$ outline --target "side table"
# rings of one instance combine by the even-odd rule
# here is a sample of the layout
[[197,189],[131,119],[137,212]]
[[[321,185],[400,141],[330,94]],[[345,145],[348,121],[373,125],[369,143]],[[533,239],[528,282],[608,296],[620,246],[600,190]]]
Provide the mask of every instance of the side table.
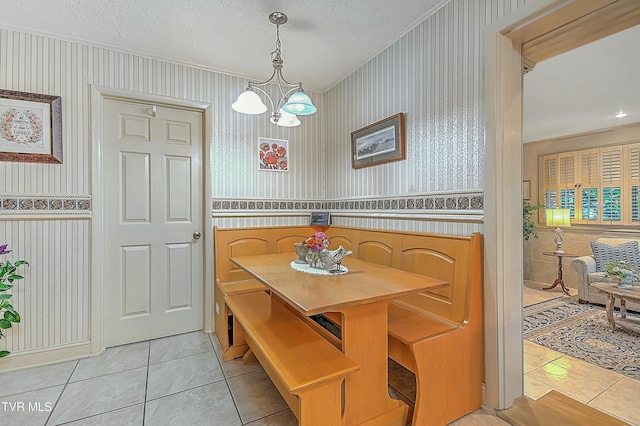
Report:
[[544,255],[550,256],[554,256],[558,258],[558,268],[557,277],[553,284],[549,287],[543,288],[543,290],[548,290],[553,289],[557,286],[560,285],[562,289],[565,294],[570,295],[569,291],[566,287],[563,280],[562,263],[563,258],[568,257],[578,257],[578,254],[566,253],[543,252]]

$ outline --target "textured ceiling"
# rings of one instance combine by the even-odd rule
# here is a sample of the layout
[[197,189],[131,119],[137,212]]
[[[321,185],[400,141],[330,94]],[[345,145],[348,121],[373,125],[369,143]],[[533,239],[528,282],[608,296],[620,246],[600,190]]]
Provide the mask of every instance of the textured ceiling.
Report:
[[398,39],[450,0],[274,0],[104,0],[100,1],[78,0],[0,0],[0,27],[90,44],[196,66],[260,80],[268,78],[272,70],[268,55],[275,47],[276,27],[267,20],[270,12],[279,11],[288,15],[289,21],[280,28],[285,78],[291,82],[302,81],[306,89],[325,92]]

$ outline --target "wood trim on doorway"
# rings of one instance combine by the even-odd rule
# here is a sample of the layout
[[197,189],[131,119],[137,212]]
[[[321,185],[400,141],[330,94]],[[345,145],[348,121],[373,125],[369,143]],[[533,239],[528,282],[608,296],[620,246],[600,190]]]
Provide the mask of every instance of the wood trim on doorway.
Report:
[[[521,209],[522,163],[511,159],[522,158],[522,79],[523,45],[539,60],[547,59],[640,23],[640,2],[636,0],[592,0],[588,1],[541,0],[527,4],[485,30],[485,111],[486,121],[485,230],[485,384],[484,405],[497,409],[508,408],[523,392],[522,305],[522,285],[513,282],[515,276],[519,281],[523,275],[522,254],[521,217],[513,214]],[[625,17],[622,23],[610,21],[612,16]],[[584,36],[585,29],[590,33],[588,38]]]

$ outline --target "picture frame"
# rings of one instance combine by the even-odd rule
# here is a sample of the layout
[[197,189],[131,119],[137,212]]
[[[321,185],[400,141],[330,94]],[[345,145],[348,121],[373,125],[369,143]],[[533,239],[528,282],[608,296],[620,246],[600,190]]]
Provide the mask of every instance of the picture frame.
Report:
[[62,116],[61,97],[57,96],[34,93],[0,89],[0,161],[6,161],[62,164],[63,160],[62,149]]
[[352,161],[352,168],[357,169],[363,168],[405,159],[405,142],[404,113],[399,113],[365,127],[351,133]]
[[524,180],[522,183],[522,194],[523,200],[530,200],[531,198],[531,181],[529,180]]
[[290,167],[289,160],[290,157],[289,152],[288,141],[279,139],[265,138],[258,138],[258,168],[262,171],[267,171],[288,172]]
[[329,226],[330,224],[330,212],[311,212],[311,219],[310,226]]

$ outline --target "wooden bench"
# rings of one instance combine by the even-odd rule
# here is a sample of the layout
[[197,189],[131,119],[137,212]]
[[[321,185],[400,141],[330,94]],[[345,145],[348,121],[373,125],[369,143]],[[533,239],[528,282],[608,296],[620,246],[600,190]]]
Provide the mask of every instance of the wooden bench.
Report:
[[[413,415],[413,425],[444,425],[481,407],[482,399],[482,386],[484,374],[483,323],[482,312],[482,238],[480,234],[464,237],[352,228],[332,226],[323,230],[331,240],[332,250],[341,244],[354,252],[352,256],[371,262],[430,276],[449,282],[449,286],[433,292],[408,296],[393,302],[389,309],[389,356],[416,375],[417,393]],[[252,291],[265,288],[243,271],[231,264],[230,257],[235,256],[293,251],[293,243],[316,232],[318,228],[306,227],[216,230],[216,304],[221,303],[225,315],[216,316],[216,332],[225,352],[225,360],[242,356],[247,349],[242,334],[242,327],[234,327],[231,310],[221,301],[224,295],[236,294],[249,287]],[[224,342],[230,322],[236,337],[232,336],[231,346],[225,346]],[[340,340],[326,331],[323,336],[339,347]],[[340,315],[324,314],[339,325],[341,319]],[[275,229],[279,229],[278,234],[282,239],[268,236]],[[318,324],[309,324],[322,334]]]
[[[360,259],[433,277],[449,282],[448,287],[431,292],[406,296],[393,302],[389,309],[389,356],[415,374],[417,391],[412,425],[444,425],[480,408],[482,401],[482,386],[484,374],[482,299],[482,236],[476,233],[469,237],[461,237],[337,227],[332,226],[325,231],[331,242],[331,249],[341,244]],[[332,317],[338,324],[341,318]]]
[[337,426],[342,424],[342,399],[341,386],[346,376],[358,370],[358,365],[350,359],[274,298],[263,291],[224,296],[225,302],[234,313],[234,320],[244,331],[243,335],[246,342],[299,421],[300,426]]
[[243,355],[249,349],[243,339],[242,328],[234,327],[233,315],[224,302],[224,296],[267,290],[265,286],[253,278],[230,261],[230,257],[237,256],[282,253],[283,252],[294,252],[294,243],[300,242],[314,233],[319,229],[305,226],[301,227],[242,228],[214,229],[215,278],[214,301],[215,333],[222,347],[224,360],[230,360]]

